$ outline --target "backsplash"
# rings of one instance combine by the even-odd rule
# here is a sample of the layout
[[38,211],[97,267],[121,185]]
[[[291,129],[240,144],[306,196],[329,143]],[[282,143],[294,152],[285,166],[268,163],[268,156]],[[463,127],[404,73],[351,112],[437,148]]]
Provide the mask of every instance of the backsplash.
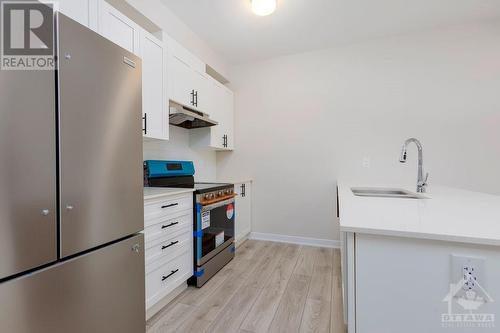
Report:
[[165,142],[163,141],[143,141],[143,156],[144,160],[154,159],[163,160],[189,160],[194,162],[195,168],[195,181],[208,182],[216,181],[216,152],[207,148],[203,149],[198,149],[192,148],[189,144],[189,130],[173,126],[170,126],[170,140]]

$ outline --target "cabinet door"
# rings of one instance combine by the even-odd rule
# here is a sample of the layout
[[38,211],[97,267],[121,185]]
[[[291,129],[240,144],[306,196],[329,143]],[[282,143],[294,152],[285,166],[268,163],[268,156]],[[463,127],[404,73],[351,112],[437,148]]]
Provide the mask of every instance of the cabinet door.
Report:
[[235,184],[236,199],[235,208],[236,212],[235,217],[235,227],[236,241],[240,240],[246,236],[251,232],[251,192],[252,194],[251,181],[246,183]]
[[200,111],[205,113],[209,113],[210,104],[210,100],[209,83],[205,73],[195,70],[193,71],[194,79],[195,101],[194,108]]
[[191,108],[194,108],[194,98],[192,94],[194,92],[193,75],[194,77],[193,71],[189,65],[185,62],[173,54],[170,58],[170,62],[169,71],[170,75],[169,80],[170,78],[170,99],[178,103]]
[[222,100],[224,105],[223,106],[224,114],[223,121],[224,133],[226,136],[226,150],[230,150],[234,149],[234,95],[232,91],[224,87],[224,97]]
[[95,30],[97,26],[97,12],[98,0],[60,0],[55,3],[60,12],[76,21],[81,24],[89,28]]
[[166,72],[165,59],[166,61],[164,44],[146,31],[141,30],[141,43],[140,48],[142,59],[143,70],[142,74],[143,78],[142,88],[143,112],[144,123],[143,125],[145,137],[168,140],[168,101],[166,97],[166,89],[165,78]]
[[99,10],[99,33],[130,52],[132,52],[137,54],[139,49],[139,40],[140,36],[139,31],[139,27],[131,20],[105,1],[101,0]]
[[211,118],[219,123],[219,124],[210,128],[211,134],[210,146],[217,149],[224,149],[224,137],[225,133],[224,126],[224,117],[225,117],[223,108],[224,104],[223,97],[224,99],[224,92],[222,84],[214,80],[211,80],[209,88],[211,97],[210,98],[210,103],[209,111]]

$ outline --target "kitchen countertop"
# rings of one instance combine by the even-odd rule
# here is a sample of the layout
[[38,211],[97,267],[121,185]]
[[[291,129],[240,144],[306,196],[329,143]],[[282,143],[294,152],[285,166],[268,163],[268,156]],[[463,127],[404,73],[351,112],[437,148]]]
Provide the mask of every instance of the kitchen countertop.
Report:
[[186,193],[190,193],[194,192],[194,189],[190,188],[175,188],[155,187],[144,187],[144,200],[148,200],[153,199],[160,197],[181,194]]
[[[351,187],[358,187],[358,185],[338,183],[340,222],[340,230],[344,232],[350,232],[381,235],[438,240],[468,243],[500,246],[500,196],[481,193],[440,186],[429,187],[428,193],[422,194],[429,199],[411,199],[364,197],[355,196],[351,191]],[[388,188],[399,188],[396,186],[378,186]],[[414,192],[413,188],[399,187],[409,190]]]
[[244,178],[238,179],[240,178],[236,178],[232,179],[223,179],[216,181],[220,183],[238,184],[244,183],[253,182],[253,179],[249,178]]

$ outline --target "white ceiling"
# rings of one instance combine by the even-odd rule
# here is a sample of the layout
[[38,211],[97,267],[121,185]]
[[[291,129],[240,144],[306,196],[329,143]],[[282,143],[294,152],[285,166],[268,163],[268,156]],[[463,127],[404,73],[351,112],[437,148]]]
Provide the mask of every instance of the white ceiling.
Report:
[[217,52],[232,64],[256,61],[283,55],[331,47],[339,45],[364,41],[375,38],[444,26],[500,18],[500,0],[278,0],[277,12],[269,16],[259,18],[250,11],[250,0],[162,0],[170,9]]

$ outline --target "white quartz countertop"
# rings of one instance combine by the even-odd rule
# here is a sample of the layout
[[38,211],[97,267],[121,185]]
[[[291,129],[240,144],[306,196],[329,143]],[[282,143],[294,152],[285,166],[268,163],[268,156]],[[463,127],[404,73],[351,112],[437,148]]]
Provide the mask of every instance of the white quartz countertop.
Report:
[[[462,190],[448,187],[436,186],[429,187],[428,193],[423,194],[429,199],[410,199],[366,197],[355,196],[351,191],[351,187],[360,187],[359,184],[338,184],[339,198],[340,228],[342,232],[351,232],[449,241],[500,246],[500,196]],[[387,188],[399,188],[396,186],[379,186]],[[407,190],[414,191],[412,188],[400,187]]]
[[190,188],[177,188],[155,187],[144,187],[144,200],[154,199],[160,197],[176,195],[186,193],[190,193],[194,192],[194,189]]
[[231,178],[227,179],[223,178],[218,180],[217,182],[221,183],[238,184],[253,182],[253,179],[249,178]]

